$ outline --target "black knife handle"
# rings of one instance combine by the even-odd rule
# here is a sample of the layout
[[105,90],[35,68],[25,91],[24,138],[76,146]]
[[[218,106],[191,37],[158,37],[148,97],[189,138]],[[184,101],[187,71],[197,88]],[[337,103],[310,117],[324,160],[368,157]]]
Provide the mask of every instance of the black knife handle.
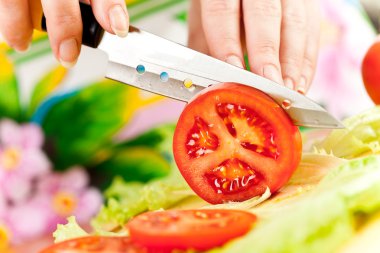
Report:
[[[82,20],[83,24],[82,44],[93,48],[97,48],[104,34],[104,30],[101,26],[97,21],[93,13],[91,6],[80,2],[80,7]],[[33,15],[38,15],[38,17],[32,19],[35,20],[40,20],[33,23],[35,28],[39,30],[47,31],[45,14],[43,15],[42,11],[37,9],[42,7],[37,5],[37,7],[33,7],[31,11],[32,11]],[[41,2],[39,1],[31,1],[34,2]]]

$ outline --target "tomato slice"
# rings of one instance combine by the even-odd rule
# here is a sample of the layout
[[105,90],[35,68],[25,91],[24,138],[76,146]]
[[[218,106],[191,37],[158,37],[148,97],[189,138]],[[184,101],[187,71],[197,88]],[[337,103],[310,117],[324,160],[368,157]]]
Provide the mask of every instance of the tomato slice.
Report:
[[201,197],[210,203],[216,204],[231,201],[243,201],[264,193],[268,186],[273,194],[286,183],[300,162],[302,150],[301,137],[298,128],[294,126],[291,120],[282,108],[267,95],[253,88],[233,83],[225,83],[210,87],[195,97],[185,108],[179,119],[174,136],[173,146],[175,160],[180,171],[192,189]]
[[168,211],[149,212],[139,215],[128,223],[130,235],[132,241],[145,247],[151,252],[172,252],[172,250],[185,250],[189,249],[200,250],[205,250],[222,245],[232,239],[243,235],[248,232],[256,220],[256,216],[248,212],[236,210],[172,210]]
[[373,44],[369,50],[364,58],[362,65],[362,71],[363,81],[365,85],[367,92],[375,104],[380,104],[380,40]]
[[46,249],[43,250],[39,253],[147,253],[148,251],[139,246],[132,244],[129,237],[110,237],[92,236],[88,236],[65,241],[60,243],[55,244]]

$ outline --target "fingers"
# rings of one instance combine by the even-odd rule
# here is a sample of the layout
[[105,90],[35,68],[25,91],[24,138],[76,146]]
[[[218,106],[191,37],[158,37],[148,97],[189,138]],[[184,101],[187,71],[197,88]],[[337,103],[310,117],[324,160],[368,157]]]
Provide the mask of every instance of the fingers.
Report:
[[301,72],[301,69],[303,62],[305,50],[306,36],[306,23],[305,2],[309,1],[311,0],[282,0],[282,29],[281,34],[280,57],[280,61],[284,83],[288,88],[293,89],[299,84]]
[[201,5],[200,0],[192,0],[191,3],[189,12],[188,23],[189,27],[188,46],[193,49],[197,51],[201,52],[205,54],[209,54],[209,50],[207,44],[205,34],[203,28],[201,14]]
[[244,64],[240,36],[240,0],[209,0],[205,1],[201,1],[202,12],[201,12],[204,31],[207,42],[209,46],[209,50],[211,55],[223,61],[225,61],[238,67],[243,68]]
[[92,0],[91,3],[94,13],[98,21],[104,29],[111,33],[113,33],[121,37],[125,37],[128,33],[129,25],[129,18],[125,2],[124,0]]
[[248,0],[243,0],[244,18],[248,56],[249,61],[252,72],[272,80],[280,84],[283,84],[281,69],[279,59],[280,41],[281,19],[282,12],[281,7],[281,0],[254,0],[256,1]]
[[296,88],[300,93],[306,93],[310,86],[312,82],[314,76],[317,63],[318,54],[319,50],[320,32],[320,21],[321,19],[319,6],[317,0],[305,0],[305,8],[308,19],[306,31],[306,45],[304,53],[303,62],[301,69],[301,74],[299,82]]
[[23,51],[27,50],[30,44],[32,37],[33,30],[31,22],[31,18],[29,14],[29,8],[27,0],[0,0],[0,31],[4,38],[11,47],[18,51]]
[[46,20],[50,43],[53,51],[56,57],[64,67],[72,67],[76,62],[80,52],[82,33],[82,24],[79,4],[78,0],[53,1],[49,0],[42,0],[42,4]]

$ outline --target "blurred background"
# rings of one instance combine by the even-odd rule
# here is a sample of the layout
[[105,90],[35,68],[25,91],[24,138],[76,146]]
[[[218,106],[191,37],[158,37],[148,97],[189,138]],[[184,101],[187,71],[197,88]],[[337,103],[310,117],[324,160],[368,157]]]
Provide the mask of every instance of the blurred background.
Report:
[[[117,176],[126,182],[137,181],[143,184],[154,178],[161,178],[170,175],[173,165],[171,150],[171,139],[176,121],[184,107],[183,103],[138,90],[103,78],[105,71],[105,55],[89,48],[84,48],[76,67],[68,70],[60,66],[53,57],[46,34],[36,32],[31,50],[22,54],[17,53],[4,44],[0,43],[0,252],[37,252],[43,245],[51,243],[51,233],[55,230],[57,223],[63,223],[68,216],[75,215],[80,224],[87,226],[100,209],[101,205],[108,197],[103,193]],[[377,36],[380,18],[380,2],[373,0],[320,0],[323,14],[321,48],[317,72],[313,86],[307,96],[318,102],[334,115],[341,119],[374,106],[365,90],[361,77],[361,62],[366,52]],[[132,25],[185,45],[187,40],[187,18],[188,0],[127,0]]]

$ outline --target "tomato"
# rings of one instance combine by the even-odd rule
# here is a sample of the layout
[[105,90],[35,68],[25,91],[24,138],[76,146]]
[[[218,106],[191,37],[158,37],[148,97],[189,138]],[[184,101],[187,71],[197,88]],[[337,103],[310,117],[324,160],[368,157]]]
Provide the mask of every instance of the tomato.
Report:
[[194,249],[197,250],[206,250],[223,244],[232,239],[243,235],[248,232],[256,220],[256,216],[247,212],[235,210],[173,210],[169,211],[148,212],[138,216],[129,222],[128,227],[130,232],[130,236],[132,241],[145,247],[151,252],[170,252],[175,249],[180,250]]
[[66,252],[75,253],[147,253],[148,251],[139,246],[132,244],[129,237],[110,237],[92,236],[88,236],[65,241],[57,244],[55,244],[48,248],[41,251],[40,253],[62,253]]
[[294,126],[291,120],[282,108],[268,96],[262,92],[250,87],[233,83],[225,83],[219,85],[215,85],[201,92],[186,106],[180,117],[175,131],[173,145],[175,161],[181,173],[192,189],[202,198],[210,203],[214,204],[232,201],[243,201],[264,193],[268,186],[273,194],[286,183],[300,162],[302,150],[301,138],[298,128]]
[[362,66],[362,75],[364,84],[367,91],[373,102],[379,105],[380,103],[380,41],[376,41],[368,51],[363,61]]

